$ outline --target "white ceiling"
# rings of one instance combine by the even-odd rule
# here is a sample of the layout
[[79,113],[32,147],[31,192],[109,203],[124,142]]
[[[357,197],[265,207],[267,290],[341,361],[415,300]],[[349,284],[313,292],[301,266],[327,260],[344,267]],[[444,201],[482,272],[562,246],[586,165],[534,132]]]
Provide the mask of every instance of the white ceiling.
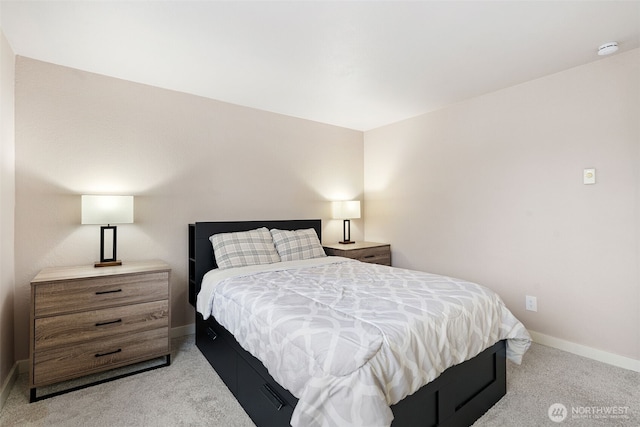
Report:
[[366,130],[424,113],[469,98],[600,59],[595,52],[600,44],[618,40],[621,52],[640,46],[640,1],[339,1],[256,1],[1,1],[1,28],[17,55],[178,91],[359,130]]

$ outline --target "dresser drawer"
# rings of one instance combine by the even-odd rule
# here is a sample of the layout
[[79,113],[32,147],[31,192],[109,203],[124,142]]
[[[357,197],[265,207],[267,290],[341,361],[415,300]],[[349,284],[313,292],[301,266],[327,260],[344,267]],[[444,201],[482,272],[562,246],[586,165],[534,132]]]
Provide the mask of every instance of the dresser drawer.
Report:
[[168,327],[168,319],[169,309],[167,300],[158,301],[63,315],[35,319],[35,339],[34,346],[35,352],[60,346],[66,346],[97,339],[101,340],[106,337],[118,334],[125,334],[164,327]]
[[164,299],[168,299],[168,272],[158,272],[156,273],[136,274],[132,275],[99,277],[76,280],[62,281],[47,283],[40,283],[35,289],[34,315],[37,317],[82,311]]
[[135,333],[116,336],[72,346],[41,351],[36,351],[34,355],[33,385],[40,386],[76,377],[80,374],[85,375],[155,357],[159,357],[169,353],[169,345],[168,328],[163,328]]

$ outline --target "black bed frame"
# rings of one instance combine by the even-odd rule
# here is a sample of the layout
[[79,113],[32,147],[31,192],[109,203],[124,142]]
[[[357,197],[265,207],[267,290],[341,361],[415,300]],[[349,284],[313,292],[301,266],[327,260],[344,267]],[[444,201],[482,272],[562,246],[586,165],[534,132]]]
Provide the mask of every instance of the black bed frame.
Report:
[[[391,407],[394,417],[392,427],[443,426],[470,426],[506,394],[506,370],[505,341],[500,341],[472,359],[448,369],[436,379]],[[196,345],[258,427],[289,427],[292,413],[298,400],[275,381],[261,362],[242,348],[231,334],[212,317],[205,320],[196,312]],[[237,231],[246,231],[261,227],[284,229],[288,230],[314,228],[321,240],[321,220],[291,220],[284,221],[198,222],[189,225],[189,301],[193,306],[204,274],[216,266],[209,238],[213,234]]]

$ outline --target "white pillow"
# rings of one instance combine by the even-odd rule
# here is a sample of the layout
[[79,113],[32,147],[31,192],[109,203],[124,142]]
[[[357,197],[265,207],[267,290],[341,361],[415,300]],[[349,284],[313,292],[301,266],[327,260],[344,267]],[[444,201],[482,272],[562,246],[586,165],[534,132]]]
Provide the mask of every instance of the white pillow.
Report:
[[270,230],[277,251],[282,261],[301,260],[314,258],[325,257],[326,255],[314,229],[310,228],[311,229],[293,230],[294,231],[273,229]]
[[243,232],[233,232],[216,234],[209,237],[212,244],[216,263],[220,269],[262,264],[268,264],[281,261],[277,252],[270,232],[265,226],[259,229]]

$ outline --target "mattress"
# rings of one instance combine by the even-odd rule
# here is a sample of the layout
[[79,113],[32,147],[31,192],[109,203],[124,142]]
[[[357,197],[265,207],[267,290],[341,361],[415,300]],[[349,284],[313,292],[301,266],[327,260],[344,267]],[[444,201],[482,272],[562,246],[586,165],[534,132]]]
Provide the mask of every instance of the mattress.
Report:
[[205,319],[211,316],[232,333],[243,348],[262,361],[274,379],[299,399],[291,420],[292,426],[390,426],[393,416],[389,407],[436,378],[449,367],[466,361],[502,339],[507,339],[507,358],[519,364],[531,341],[528,332],[506,307],[498,295],[487,288],[467,281],[421,272],[360,262],[340,257],[324,257],[315,259],[211,271],[205,275],[197,301],[197,309]]

